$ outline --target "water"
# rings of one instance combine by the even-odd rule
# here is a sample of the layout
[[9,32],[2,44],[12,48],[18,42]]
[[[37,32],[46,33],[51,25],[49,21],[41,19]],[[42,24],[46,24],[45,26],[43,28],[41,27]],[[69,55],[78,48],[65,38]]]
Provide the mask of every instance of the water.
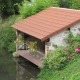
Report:
[[30,80],[30,78],[37,78],[37,75],[40,71],[38,67],[25,59],[21,57],[17,58],[13,58],[12,54],[8,53],[4,51],[0,50],[0,80]]

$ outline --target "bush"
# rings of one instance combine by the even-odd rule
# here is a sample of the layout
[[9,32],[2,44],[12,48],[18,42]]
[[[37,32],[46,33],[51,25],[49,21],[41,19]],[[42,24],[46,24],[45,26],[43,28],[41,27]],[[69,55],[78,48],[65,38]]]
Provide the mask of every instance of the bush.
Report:
[[68,8],[76,9],[80,9],[80,0],[66,0],[67,1],[66,4],[70,7]]
[[63,7],[75,9],[80,9],[80,0],[60,0],[60,7]]
[[32,12],[31,14],[33,6],[29,4],[31,3],[29,2],[25,0],[25,1],[22,2],[22,5],[18,5],[19,9],[19,12],[22,18],[28,17],[28,16],[32,15]]
[[49,7],[52,6],[59,6],[59,0],[36,0],[32,3],[31,3],[28,1],[24,0],[21,5],[17,5],[19,6],[19,12],[22,18],[25,18],[32,15],[37,13],[42,10],[44,10],[44,9]]
[[74,35],[70,32],[70,33],[67,39],[69,46],[67,47],[68,49],[68,51],[70,54],[75,52],[75,50],[80,44],[80,34],[75,35],[77,36],[72,36]]
[[67,51],[63,50],[65,49],[61,47],[58,47],[57,49],[49,53],[48,52],[48,56],[44,58],[44,60],[43,64],[44,64],[43,68],[47,69],[58,70],[62,69],[65,65],[67,60],[67,57],[66,56],[68,55]]
[[80,9],[80,0],[72,0],[72,5],[70,5],[70,8],[76,9]]

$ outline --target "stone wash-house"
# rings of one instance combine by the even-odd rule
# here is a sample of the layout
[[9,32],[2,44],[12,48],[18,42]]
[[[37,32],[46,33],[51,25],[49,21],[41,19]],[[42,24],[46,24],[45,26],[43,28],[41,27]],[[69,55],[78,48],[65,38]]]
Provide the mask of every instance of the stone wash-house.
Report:
[[[63,8],[51,7],[49,8],[48,8],[38,13],[20,21],[12,25],[12,27],[16,29],[17,43],[16,41],[17,46],[16,44],[16,50],[19,55],[25,58],[35,64],[39,66],[43,65],[42,64],[42,57],[46,55],[47,55],[48,52],[55,49],[54,45],[59,46],[67,47],[66,46],[68,45],[64,39],[68,36],[69,32],[71,31],[74,36],[79,33],[79,29],[77,28],[80,28],[80,11],[78,10],[69,9]],[[21,35],[23,39],[23,41],[22,39],[23,43],[22,42],[18,44],[17,42],[20,42]],[[35,53],[39,54],[35,56],[31,55],[33,54]],[[33,46],[37,46],[37,48],[33,48]]]

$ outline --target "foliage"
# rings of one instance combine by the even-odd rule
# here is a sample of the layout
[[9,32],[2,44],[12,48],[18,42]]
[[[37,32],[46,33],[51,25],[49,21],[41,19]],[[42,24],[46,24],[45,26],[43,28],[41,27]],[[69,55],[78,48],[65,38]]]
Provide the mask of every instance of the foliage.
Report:
[[58,70],[61,69],[65,66],[67,59],[66,55],[69,54],[63,49],[65,48],[59,47],[57,49],[49,53],[47,57],[44,58],[44,63],[43,61],[44,67],[45,68],[54,70]]
[[19,44],[20,44],[24,43],[24,39],[22,35],[19,35],[17,38],[16,43]]
[[77,34],[77,36],[73,36],[73,35],[74,34],[70,33],[67,39],[69,44],[70,45],[66,48],[68,48],[68,52],[70,53],[74,53],[75,49],[80,45],[80,34]]
[[68,80],[80,80],[80,72],[77,73],[71,76],[72,77]]
[[67,1],[66,4],[70,7],[68,8],[76,9],[80,9],[80,0],[66,0]]
[[19,12],[22,18],[23,18],[27,17],[31,15],[32,7],[33,6],[28,4],[31,3],[25,0],[22,2],[22,5],[18,5],[19,9]]
[[75,9],[80,9],[80,0],[73,0],[72,3],[73,4],[69,7]]
[[75,9],[80,9],[80,0],[60,0],[60,7],[63,7]]
[[18,12],[18,7],[15,5],[13,4],[20,3],[24,0],[0,0],[0,14],[5,15],[5,14],[8,15],[15,14],[13,13]]
[[[1,28],[0,31],[0,47],[5,49],[9,51],[10,52],[16,51],[15,50],[15,43],[14,42],[16,38],[15,35],[16,32],[15,31],[12,27],[11,29],[11,25],[14,23],[15,19],[15,16],[11,16],[11,17],[7,19],[8,22],[3,26],[0,27]],[[10,21],[8,21],[8,20],[9,20]],[[1,25],[2,25],[2,24],[1,23]]]
[[60,0],[60,5],[59,3],[60,7],[69,8],[70,3],[68,2],[71,0]]
[[59,0],[35,0],[34,3],[31,3],[25,0],[22,2],[22,5],[18,5],[19,7],[19,12],[22,18],[25,18],[34,14],[35,14],[44,9],[51,6],[59,6]]
[[29,45],[28,46],[30,50],[36,52],[38,48],[37,43],[36,41],[32,42],[29,42]]
[[[79,65],[80,61],[80,54],[77,54],[74,59],[70,60],[65,67],[61,70],[57,70],[55,71],[42,68],[41,71],[38,76],[38,79],[35,80],[69,80],[72,75],[78,73],[79,73],[80,69],[80,63]],[[79,80],[80,76],[78,76],[78,80]],[[73,80],[74,80],[74,79],[73,78]],[[75,78],[75,80],[76,80],[76,79]]]

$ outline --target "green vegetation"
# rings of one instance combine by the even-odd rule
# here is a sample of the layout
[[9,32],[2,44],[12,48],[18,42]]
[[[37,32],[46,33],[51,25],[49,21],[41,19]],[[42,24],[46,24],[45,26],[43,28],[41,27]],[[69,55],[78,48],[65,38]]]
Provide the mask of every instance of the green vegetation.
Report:
[[30,3],[29,1],[24,0],[22,3],[22,5],[18,5],[19,7],[19,11],[22,18],[25,18],[32,15],[37,13],[42,10],[44,10],[44,9],[49,7],[52,6],[59,6],[59,0],[35,0],[34,3]]
[[[79,64],[80,63],[80,54],[76,54],[76,56],[74,60],[72,60],[61,70],[52,71],[52,70],[41,70],[41,73],[39,74],[39,76],[38,76],[39,78],[37,80],[69,80],[73,75],[78,74],[80,72],[80,65]],[[78,79],[75,79],[75,80],[79,80],[80,76],[78,76]],[[73,80],[74,80],[74,79]]]
[[18,6],[17,6],[13,4],[20,3],[24,0],[0,0],[0,13],[4,18],[4,15],[8,16],[6,15],[11,15],[15,13],[18,13]]
[[18,22],[19,17],[15,16],[12,16],[6,19],[1,21],[0,24],[1,25],[0,28],[0,47],[10,52],[14,52],[15,50],[15,46],[16,46],[14,42],[16,38],[16,34],[15,29],[11,28],[11,25],[15,23],[17,20]]
[[80,72],[79,72],[76,74],[72,75],[70,79],[68,80],[80,80]]
[[61,47],[58,47],[57,49],[49,53],[47,57],[44,58],[44,63],[43,61],[44,66],[43,67],[44,69],[48,69],[49,71],[49,69],[54,71],[55,70],[60,70],[64,67],[67,62],[67,58],[68,52],[63,49],[65,48]]
[[80,0],[60,0],[60,7],[63,7],[75,9],[80,9]]
[[[80,0],[72,0],[72,5],[71,3],[70,8],[76,9],[80,9]],[[77,5],[77,6],[76,7],[76,5]]]
[[38,46],[37,41],[30,41],[28,45],[29,49],[29,50],[34,52],[34,54],[37,52],[38,48],[37,44]]

